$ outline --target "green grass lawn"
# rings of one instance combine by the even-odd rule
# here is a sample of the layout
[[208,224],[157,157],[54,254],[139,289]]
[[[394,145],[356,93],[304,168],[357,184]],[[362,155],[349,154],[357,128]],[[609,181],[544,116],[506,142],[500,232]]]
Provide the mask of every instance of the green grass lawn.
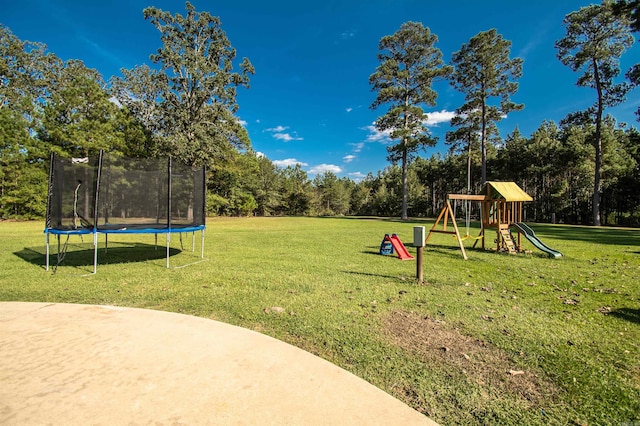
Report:
[[[67,257],[55,274],[44,270],[43,222],[0,222],[0,300],[105,304],[165,310],[210,318],[256,330],[310,351],[358,375],[443,424],[618,424],[640,422],[640,230],[559,226],[531,224],[542,241],[565,254],[561,259],[550,259],[524,241],[531,254],[511,255],[468,249],[469,260],[464,261],[451,235],[434,235],[425,253],[424,284],[415,283],[416,263],[377,254],[384,233],[397,233],[414,255],[412,226],[425,225],[428,230],[432,222],[344,218],[218,218],[208,220],[205,251],[207,261],[182,268],[165,269],[164,246],[155,251],[153,235],[110,236],[108,254],[100,253],[97,275],[82,276],[93,269],[90,238],[71,237]],[[195,253],[191,252],[191,236],[185,236],[183,252],[177,234],[172,236],[171,266],[182,266],[199,260],[199,235]]]

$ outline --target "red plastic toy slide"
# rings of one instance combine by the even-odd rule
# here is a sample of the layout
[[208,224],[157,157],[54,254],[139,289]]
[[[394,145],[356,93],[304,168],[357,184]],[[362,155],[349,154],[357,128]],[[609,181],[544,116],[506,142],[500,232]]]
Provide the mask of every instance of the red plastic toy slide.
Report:
[[409,254],[406,248],[397,235],[395,233],[390,237],[388,237],[394,248],[400,260],[410,260],[415,258]]

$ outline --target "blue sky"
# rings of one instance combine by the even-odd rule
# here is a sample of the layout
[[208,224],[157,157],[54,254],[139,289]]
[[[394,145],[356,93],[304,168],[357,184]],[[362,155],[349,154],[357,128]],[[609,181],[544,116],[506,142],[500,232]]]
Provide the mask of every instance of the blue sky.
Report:
[[[525,59],[519,91],[512,99],[526,105],[523,111],[513,113],[498,125],[503,138],[517,126],[525,136],[530,136],[545,119],[557,122],[571,112],[584,109],[594,102],[595,91],[574,86],[578,76],[556,58],[554,41],[564,36],[563,18],[567,14],[593,2],[573,0],[545,0],[523,1],[503,0],[438,2],[425,0],[321,0],[295,1],[273,0],[213,1],[191,0],[197,11],[205,10],[221,18],[222,25],[238,55],[238,61],[247,56],[257,70],[249,89],[240,89],[237,99],[240,107],[238,115],[247,128],[254,148],[281,166],[299,163],[311,178],[325,171],[358,180],[370,172],[375,173],[388,166],[386,149],[389,139],[374,130],[373,123],[386,109],[371,110],[370,106],[375,97],[367,80],[377,66],[378,41],[384,36],[392,34],[406,21],[421,22],[439,37],[438,45],[448,63],[452,54],[477,33],[494,28],[512,43],[511,55]],[[19,39],[45,43],[51,52],[64,59],[80,59],[89,67],[97,69],[106,80],[126,69],[149,62],[149,57],[160,45],[159,32],[148,22],[143,20],[142,10],[149,5],[168,11],[185,14],[184,2],[163,0],[108,0],[83,2],[72,0],[0,0],[0,22],[10,28]],[[437,146],[420,154],[427,157],[436,151],[447,152],[444,140],[452,113],[462,102],[462,96],[444,81],[433,86],[438,93],[437,106],[427,109],[432,134],[440,139]],[[633,113],[640,103],[640,88],[628,95],[627,104],[608,111],[619,120],[638,126]],[[640,48],[637,43],[622,59],[623,74],[640,56]]]

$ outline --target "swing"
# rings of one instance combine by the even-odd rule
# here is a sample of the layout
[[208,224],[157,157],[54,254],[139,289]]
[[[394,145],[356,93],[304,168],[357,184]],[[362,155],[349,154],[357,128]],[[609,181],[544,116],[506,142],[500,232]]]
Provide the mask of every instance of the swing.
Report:
[[465,208],[466,222],[466,234],[459,239],[464,240],[470,239],[474,240],[478,240],[483,238],[482,234],[477,237],[473,237],[470,233],[470,224],[471,214],[470,210],[471,210],[470,206],[471,202],[470,200],[465,200],[465,205],[464,203]]

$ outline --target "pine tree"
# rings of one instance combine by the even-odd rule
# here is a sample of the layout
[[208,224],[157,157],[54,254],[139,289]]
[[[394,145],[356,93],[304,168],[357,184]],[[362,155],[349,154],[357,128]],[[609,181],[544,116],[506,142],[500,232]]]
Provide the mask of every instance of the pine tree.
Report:
[[[452,86],[465,95],[465,103],[456,110],[457,120],[452,120],[452,125],[468,130],[461,132],[467,136],[479,133],[482,165],[481,178],[482,183],[487,181],[487,144],[492,137],[497,135],[497,128],[495,124],[511,112],[522,110],[525,105],[512,102],[509,97],[517,92],[518,86],[517,80],[522,74],[522,58],[509,58],[511,42],[503,38],[494,28],[480,33],[470,39],[459,51],[454,53],[452,57],[452,62],[455,68],[450,81]],[[493,98],[499,98],[499,103],[495,105],[490,104]],[[474,141],[470,140],[465,142],[469,143]],[[455,135],[449,137],[455,139]]]
[[605,109],[623,102],[630,87],[624,82],[615,84],[614,79],[620,73],[619,58],[633,43],[628,21],[625,17],[616,16],[613,11],[613,2],[605,1],[600,5],[589,5],[567,15],[563,22],[566,28],[566,36],[555,43],[560,61],[575,71],[582,71],[582,75],[578,78],[576,85],[596,89],[596,102],[587,112],[595,124],[595,135],[594,139],[595,157],[594,187],[592,197],[592,211],[593,225],[597,226],[601,224],[600,211],[602,155],[602,122]]
[[401,162],[402,174],[402,204],[401,219],[407,219],[408,192],[407,187],[407,170],[410,159],[423,147],[435,145],[436,139],[431,136],[425,124],[427,116],[422,106],[435,106],[437,94],[431,87],[435,80],[448,76],[451,68],[443,63],[441,51],[435,45],[438,37],[420,23],[408,22],[403,24],[395,34],[380,39],[378,59],[380,64],[369,78],[373,90],[377,91],[377,96],[371,108],[377,108],[383,105],[389,105],[388,111],[375,122],[376,128],[380,131],[389,131],[391,138],[400,142],[387,148],[389,153],[388,160],[393,163]]

